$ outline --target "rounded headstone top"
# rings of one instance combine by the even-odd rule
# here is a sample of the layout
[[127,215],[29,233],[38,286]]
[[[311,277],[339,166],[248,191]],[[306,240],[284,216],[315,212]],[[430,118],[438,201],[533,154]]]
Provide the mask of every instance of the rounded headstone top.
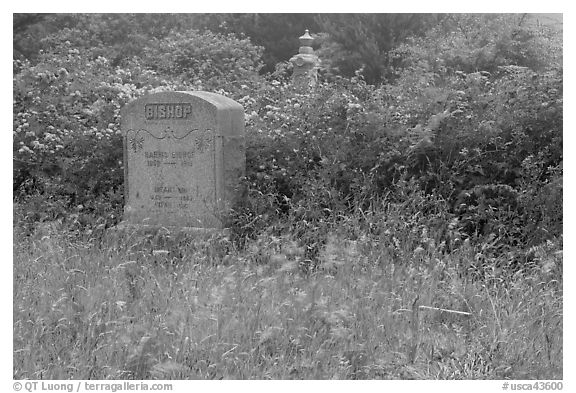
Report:
[[305,34],[300,37],[299,38],[300,42],[302,46],[311,46],[312,42],[314,39],[311,35],[310,37],[309,31],[307,28],[305,31]]

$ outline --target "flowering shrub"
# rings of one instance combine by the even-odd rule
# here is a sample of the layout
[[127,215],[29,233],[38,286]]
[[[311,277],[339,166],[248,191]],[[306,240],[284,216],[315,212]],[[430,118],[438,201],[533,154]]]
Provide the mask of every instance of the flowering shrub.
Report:
[[262,66],[261,59],[263,48],[255,46],[247,39],[239,39],[232,34],[225,35],[217,34],[207,31],[201,33],[195,30],[189,30],[184,33],[174,33],[160,40],[154,40],[150,42],[141,59],[144,66],[166,77],[173,78],[180,83],[201,90],[215,91],[224,88],[228,93],[245,94],[247,89],[254,90],[254,85],[259,82],[258,71]]
[[[20,65],[22,69],[14,78],[14,186],[17,194],[39,194],[50,195],[52,199],[66,199],[72,206],[82,205],[90,209],[94,198],[108,194],[113,193],[122,185],[122,142],[119,126],[119,113],[122,106],[142,92],[134,84],[130,71],[113,69],[104,57],[92,59],[65,41],[52,52],[43,54],[40,62],[36,66]],[[46,214],[60,215],[65,212],[52,212],[49,204],[46,208]]]
[[[553,64],[542,72],[519,66],[489,67],[497,71],[466,72],[458,69],[433,70],[424,60],[399,70],[396,84],[376,87],[365,84],[360,77],[321,83],[311,94],[299,94],[278,74],[253,97],[244,97],[249,137],[248,177],[258,213],[250,217],[270,217],[289,213],[301,229],[300,235],[325,232],[321,225],[336,225],[336,217],[349,214],[358,207],[369,206],[377,197],[402,198],[401,179],[412,178],[423,191],[438,195],[453,218],[446,221],[444,231],[450,226],[467,237],[493,238],[500,244],[536,243],[561,235],[561,204],[562,118],[562,70]],[[549,214],[537,208],[534,200],[545,198]]]
[[481,71],[495,72],[499,66],[518,65],[540,71],[547,68],[552,63],[561,64],[562,54],[562,43],[561,34],[557,34],[552,28],[545,26],[534,27],[534,23],[527,14],[455,14],[443,19],[441,23],[429,30],[424,37],[410,37],[407,41],[390,52],[391,60],[398,66],[404,68],[409,64],[423,63],[432,71],[439,74],[452,73],[459,71],[470,73]]
[[119,109],[129,101],[149,91],[206,89],[232,97],[244,106],[247,137],[247,168],[248,204],[238,214],[235,224],[241,236],[289,229],[313,250],[319,251],[327,233],[341,224],[344,218],[372,208],[378,200],[401,204],[408,195],[434,195],[443,210],[429,230],[471,238],[495,238],[500,244],[535,244],[562,234],[562,69],[552,63],[544,68],[502,64],[500,57],[484,64],[487,70],[469,70],[469,64],[450,60],[465,41],[448,39],[455,33],[435,30],[420,40],[402,46],[395,54],[403,57],[394,84],[378,86],[366,84],[359,72],[352,78],[329,77],[308,93],[295,90],[290,83],[290,64],[280,64],[275,73],[259,78],[261,49],[244,39],[210,33],[173,33],[149,43],[144,55],[115,65],[102,55],[102,45],[86,44],[91,36],[66,30],[46,38],[45,49],[34,65],[22,60],[14,62],[14,187],[16,197],[47,208],[34,210],[37,220],[67,217],[71,206],[81,215],[88,213],[114,221],[118,216],[122,193],[122,143],[119,127]]
[[[14,64],[14,114],[13,123],[14,185],[15,197],[43,207],[33,209],[32,220],[51,220],[57,218],[69,218],[68,209],[72,208],[84,214],[105,217],[111,222],[117,221],[122,203],[123,172],[122,159],[122,139],[120,127],[120,109],[130,101],[148,92],[167,90],[193,90],[197,88],[212,89],[221,85],[234,92],[233,82],[242,82],[238,89],[257,75],[259,51],[247,41],[210,34],[202,36],[195,32],[154,42],[148,53],[163,59],[155,70],[150,66],[153,58],[125,60],[122,66],[113,65],[109,59],[101,55],[102,47],[89,32],[75,29],[64,29],[43,41],[44,50],[33,65],[29,62],[16,60]],[[185,63],[184,59],[200,46],[200,42],[213,51],[206,53],[203,61]],[[206,81],[202,86],[196,82]]]
[[[558,63],[557,42],[538,31],[503,24],[494,32],[481,29],[479,36],[485,35],[504,40],[510,35],[518,37],[518,31],[531,31],[525,35],[524,52],[534,51],[540,57],[514,58],[512,51],[520,43],[466,40],[464,29],[446,32],[434,29],[422,40],[402,47],[400,52],[406,62],[394,86],[388,87],[388,91],[398,98],[399,113],[410,127],[408,137],[414,138],[408,151],[406,166],[428,192],[439,193],[452,203],[454,213],[460,217],[460,229],[471,235],[489,235],[504,243],[538,243],[562,234],[558,212],[561,205],[562,125],[562,68]],[[484,50],[497,50],[508,55],[486,57],[482,62],[474,61],[476,69],[470,72],[470,64],[457,54],[464,42],[468,47],[485,45]],[[535,209],[534,200],[546,200],[548,214]],[[510,199],[510,193],[494,195],[493,190],[509,190],[516,196]],[[544,52],[551,55],[545,62]],[[505,17],[494,18],[502,23]],[[465,195],[477,195],[471,200]],[[545,43],[548,51],[541,50]]]

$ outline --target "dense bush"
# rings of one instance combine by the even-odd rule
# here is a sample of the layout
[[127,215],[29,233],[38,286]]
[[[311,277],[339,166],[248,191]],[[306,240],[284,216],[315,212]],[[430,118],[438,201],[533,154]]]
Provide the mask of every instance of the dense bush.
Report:
[[[176,34],[165,39],[152,42],[146,52],[148,57],[125,60],[122,66],[113,65],[109,58],[102,56],[102,43],[90,30],[64,29],[60,32],[46,37],[42,43],[46,49],[40,53],[34,64],[27,61],[15,60],[13,120],[14,194],[18,201],[31,203],[29,219],[33,222],[69,218],[70,208],[78,212],[84,223],[90,223],[97,217],[104,217],[112,224],[118,219],[122,203],[123,186],[122,139],[120,128],[120,109],[128,102],[148,92],[162,90],[194,90],[201,88],[214,91],[218,87],[224,86],[232,92],[246,88],[246,84],[255,84],[257,76],[259,50],[248,41],[212,34],[201,35],[193,31],[186,35]],[[198,56],[198,50],[204,52],[204,57]],[[154,64],[154,58],[163,60]]]
[[[399,48],[398,55],[403,58],[404,68],[399,70],[397,83],[392,89],[404,97],[402,108],[412,107],[411,120],[433,115],[427,127],[420,119],[414,127],[421,134],[419,143],[426,142],[415,163],[426,161],[426,165],[412,168],[428,189],[440,193],[451,200],[454,211],[462,221],[461,225],[470,234],[490,235],[509,244],[537,243],[562,234],[561,219],[562,111],[562,88],[561,45],[556,34],[545,28],[536,29],[522,23],[522,17],[505,16],[463,16],[457,21],[458,29],[449,29],[449,24],[433,29],[423,38]],[[534,200],[545,201],[546,214],[535,207]],[[477,27],[481,20],[488,22],[484,27]]]
[[421,35],[446,17],[446,14],[405,14],[380,13],[378,14],[319,14],[317,18],[322,33],[318,35],[320,47],[318,52],[322,59],[322,68],[329,74],[335,74],[348,77],[352,77],[356,71],[360,71],[367,82],[372,84],[381,83],[391,78],[393,69],[393,60],[388,55],[390,51],[405,41],[408,37]]
[[[501,66],[502,58],[513,64],[513,57],[497,57],[483,64],[493,72],[483,70],[468,72],[468,62],[436,69],[425,60],[433,55],[421,52],[427,48],[441,64],[445,60],[436,49],[441,43],[449,59],[462,42],[432,31],[429,35],[402,48],[405,63],[397,71],[396,84],[376,87],[365,83],[360,76],[321,83],[313,93],[302,95],[292,89],[279,74],[252,99],[246,100],[250,144],[248,173],[257,217],[266,218],[265,228],[272,216],[293,215],[288,221],[300,227],[299,233],[325,233],[327,224],[337,227],[338,218],[370,205],[374,198],[387,197],[390,202],[403,197],[403,180],[412,179],[424,193],[438,195],[449,215],[442,230],[447,233],[449,224],[467,238],[490,240],[500,252],[502,247],[536,244],[562,235],[562,69],[553,56],[546,67],[540,62],[531,63],[534,69],[514,64]],[[503,44],[497,44],[503,54],[507,50]],[[526,40],[526,46],[536,45],[533,40]]]
[[225,35],[212,33],[208,31],[201,33],[195,30],[190,30],[184,33],[171,34],[163,39],[150,42],[141,60],[144,66],[162,76],[171,78],[183,85],[192,86],[196,89],[212,91],[225,89],[228,93],[243,91],[249,88],[253,89],[254,84],[259,82],[258,71],[261,67],[262,48],[255,46],[247,39],[239,39],[231,34]]
[[249,13],[243,14],[239,13],[221,14],[196,14],[192,25],[197,29],[201,30],[206,29],[213,32],[227,34],[231,33],[242,36],[249,37],[251,42],[264,48],[262,55],[263,67],[260,72],[272,72],[275,68],[277,63],[290,59],[298,50],[299,44],[297,38],[303,34],[306,28],[315,33],[320,29],[316,20],[318,14],[289,14],[279,13],[265,14]]
[[110,197],[117,203],[119,198],[114,195],[122,185],[123,175],[121,166],[122,152],[122,142],[119,126],[119,109],[138,94],[138,90],[134,84],[131,73],[123,70],[114,70],[103,56],[93,59],[65,42],[50,52],[43,54],[40,62],[34,66],[24,63],[19,64],[21,71],[14,76],[14,188],[16,197],[42,196],[46,204],[42,213],[53,219],[60,215],[65,215],[65,211],[51,211],[56,205],[49,202],[54,199],[67,200],[67,206],[84,206],[91,210],[100,198]]
[[[171,33],[185,31],[195,24],[196,15],[192,14],[119,14],[17,14],[13,14],[14,46],[14,59],[28,59],[34,64],[40,60],[38,55],[43,51],[49,51],[60,42],[64,31],[69,33],[66,39],[70,41],[74,47],[88,49],[109,59],[113,65],[122,65],[134,56],[141,56],[151,39],[161,39]],[[55,40],[45,39],[53,36]]]
[[499,66],[515,65],[528,67],[537,71],[545,69],[552,64],[561,64],[562,54],[562,39],[557,30],[547,26],[535,26],[533,17],[527,14],[457,14],[444,17],[439,24],[427,31],[424,37],[409,37],[406,42],[389,52],[390,60],[398,67],[404,67],[408,64],[424,63],[429,70],[438,73],[461,71],[467,73],[482,71],[495,72]]
[[[258,76],[262,51],[247,39],[207,32],[165,32],[159,39],[149,40],[139,57],[124,58],[118,66],[105,57],[105,42],[115,41],[104,34],[92,34],[89,29],[66,29],[45,38],[36,62],[14,61],[14,190],[17,201],[33,204],[31,221],[69,218],[70,209],[78,213],[72,217],[106,217],[110,224],[117,220],[122,202],[122,145],[118,118],[120,108],[129,101],[149,91],[203,89],[231,96],[245,107],[248,148],[246,180],[250,197],[245,209],[239,212],[235,224],[240,237],[265,231],[290,231],[317,250],[330,232],[352,215],[368,211],[378,203],[403,203],[407,195],[435,196],[426,209],[442,209],[441,219],[430,219],[430,229],[439,233],[438,240],[454,246],[453,238],[489,241],[497,252],[517,246],[534,245],[562,235],[562,129],[563,101],[561,55],[543,56],[558,53],[559,44],[552,33],[521,24],[514,16],[464,16],[443,18],[443,22],[420,38],[411,39],[391,53],[395,83],[377,86],[365,83],[361,70],[349,79],[331,75],[310,92],[296,91],[290,84],[290,64],[283,64],[264,78]],[[368,221],[361,225],[375,229]],[[102,32],[100,23],[93,29]]]

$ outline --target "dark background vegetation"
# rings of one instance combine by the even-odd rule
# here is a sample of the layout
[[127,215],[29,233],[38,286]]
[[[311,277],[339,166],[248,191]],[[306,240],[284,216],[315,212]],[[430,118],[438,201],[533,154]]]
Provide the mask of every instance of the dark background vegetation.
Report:
[[[236,214],[233,227],[240,240],[265,232],[292,232],[306,244],[311,261],[329,230],[341,227],[343,217],[365,214],[357,229],[374,233],[382,229],[367,216],[379,206],[421,199],[423,204],[405,208],[406,222],[426,227],[448,251],[459,247],[466,240],[486,245],[486,254],[510,254],[507,265],[529,260],[531,247],[551,241],[562,246],[562,165],[563,95],[561,17],[527,14],[21,14],[14,14],[13,79],[14,83],[13,178],[15,226],[31,232],[39,223],[57,221],[78,232],[113,226],[121,219],[123,172],[119,109],[128,102],[150,91],[181,89],[215,91],[237,100],[245,107],[248,145],[247,178],[250,199]],[[291,65],[286,61],[298,51],[298,38],[308,28],[321,61],[320,84],[312,94],[301,95],[290,87]]]

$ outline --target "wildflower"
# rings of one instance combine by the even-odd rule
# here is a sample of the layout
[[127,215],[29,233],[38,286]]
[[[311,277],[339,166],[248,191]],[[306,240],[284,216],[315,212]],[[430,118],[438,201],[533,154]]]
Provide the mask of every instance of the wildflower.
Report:
[[420,246],[418,246],[413,252],[414,257],[418,257],[422,256],[425,250]]
[[31,154],[35,154],[34,153],[31,149],[26,146],[22,146],[19,150],[19,153],[22,153],[26,152]]

